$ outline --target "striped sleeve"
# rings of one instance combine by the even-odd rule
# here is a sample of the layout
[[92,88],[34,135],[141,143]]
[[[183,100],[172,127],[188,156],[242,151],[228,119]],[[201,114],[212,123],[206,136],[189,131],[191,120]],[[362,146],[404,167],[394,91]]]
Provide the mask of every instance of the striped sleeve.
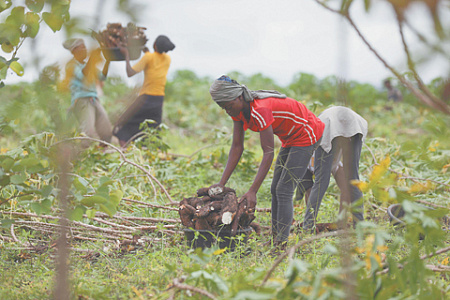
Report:
[[263,107],[255,109],[253,106],[251,109],[251,117],[254,121],[254,125],[255,123],[259,131],[262,131],[268,128],[274,122],[274,118],[272,112],[269,108]]

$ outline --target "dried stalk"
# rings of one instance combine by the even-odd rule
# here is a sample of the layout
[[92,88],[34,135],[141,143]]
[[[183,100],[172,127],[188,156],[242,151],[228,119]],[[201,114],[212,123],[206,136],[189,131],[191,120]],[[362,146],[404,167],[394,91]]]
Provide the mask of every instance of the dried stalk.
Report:
[[68,138],[64,140],[58,142],[52,145],[52,147],[58,144],[75,140],[83,140],[94,141],[99,143],[104,144],[110,147],[119,153],[120,157],[121,157],[122,161],[135,167],[139,169],[145,173],[150,179],[157,183],[157,184],[161,189],[170,201],[170,203],[178,203],[174,201],[173,201],[171,197],[168,192],[162,184],[151,174],[142,166],[127,159],[122,151],[117,147],[109,143],[102,140],[89,137],[75,137],[71,138]]
[[145,205],[149,207],[158,208],[166,209],[167,210],[178,211],[178,208],[172,208],[164,206],[152,204],[145,202],[137,200],[130,199],[126,198],[121,199],[127,201],[140,204]]
[[[438,110],[446,114],[450,115],[450,107],[440,99],[434,96],[430,98],[428,95],[432,94],[429,90],[424,84],[421,88],[426,92],[423,93],[418,89],[402,75],[385,61],[381,56],[372,46],[367,40],[353,21],[348,11],[345,12],[345,13],[330,7],[323,2],[319,0],[315,0],[317,3],[326,9],[334,13],[336,13],[344,17],[350,24],[356,32],[360,38],[373,54],[381,61],[384,66],[388,69],[399,79],[401,83],[411,91],[417,98],[425,104],[430,107]],[[421,79],[418,83],[420,87]]]
[[176,288],[184,290],[188,290],[205,296],[211,299],[217,299],[213,294],[209,293],[209,292],[199,288],[185,284],[182,283],[182,280],[175,278],[174,280],[173,278],[173,283],[172,287],[176,287]]

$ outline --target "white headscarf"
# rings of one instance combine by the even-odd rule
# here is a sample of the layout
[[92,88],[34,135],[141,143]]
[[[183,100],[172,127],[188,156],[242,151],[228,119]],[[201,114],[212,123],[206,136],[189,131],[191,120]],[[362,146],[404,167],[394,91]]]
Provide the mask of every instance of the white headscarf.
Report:
[[242,95],[246,102],[250,102],[256,99],[262,99],[270,97],[281,98],[286,98],[286,95],[279,93],[281,92],[270,90],[261,90],[253,91],[249,89],[244,85],[239,84],[239,83],[227,76],[223,75],[218,79],[214,81],[209,90],[212,98],[216,103],[223,102],[227,102],[232,101]]
[[67,40],[63,43],[63,47],[66,49],[67,49],[72,52],[75,48],[81,45],[84,45],[84,41],[82,39],[78,38],[73,38],[68,40]]

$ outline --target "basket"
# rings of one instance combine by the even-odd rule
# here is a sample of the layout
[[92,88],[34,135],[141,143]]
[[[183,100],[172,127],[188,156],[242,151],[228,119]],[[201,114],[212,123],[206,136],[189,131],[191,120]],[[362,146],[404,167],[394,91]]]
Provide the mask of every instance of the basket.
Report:
[[[252,231],[252,227],[249,227],[245,229],[239,229],[233,238],[230,231],[220,230],[203,230],[183,229],[186,241],[189,246],[194,249],[199,248],[209,248],[217,244],[221,249],[226,248],[230,251],[233,251],[238,244],[241,243],[246,244],[249,236]],[[243,234],[243,239],[237,238]],[[198,232],[198,236],[196,239],[196,232]]]
[[[123,53],[121,52],[119,47],[113,47],[111,48],[101,48],[103,55],[104,56],[106,60],[113,61],[124,61],[125,57]],[[130,47],[128,48],[130,60],[135,60],[139,58],[141,54],[143,47]]]
[[388,215],[391,223],[394,226],[400,225],[404,226],[405,224],[406,223],[402,220],[403,216],[404,218],[405,212],[403,209],[401,204],[393,204],[388,207],[387,212]]

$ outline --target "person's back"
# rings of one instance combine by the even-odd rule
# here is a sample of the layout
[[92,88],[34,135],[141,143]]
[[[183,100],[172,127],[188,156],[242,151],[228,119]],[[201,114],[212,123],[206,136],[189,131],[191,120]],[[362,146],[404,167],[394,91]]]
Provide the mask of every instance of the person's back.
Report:
[[152,53],[148,52],[144,54],[143,58],[137,63],[132,68],[137,72],[144,71],[144,80],[143,85],[140,92],[140,95],[145,94],[150,95],[161,96],[165,96],[165,87],[167,79],[167,74],[170,66],[171,60],[170,56],[165,53],[160,53],[156,51]]

